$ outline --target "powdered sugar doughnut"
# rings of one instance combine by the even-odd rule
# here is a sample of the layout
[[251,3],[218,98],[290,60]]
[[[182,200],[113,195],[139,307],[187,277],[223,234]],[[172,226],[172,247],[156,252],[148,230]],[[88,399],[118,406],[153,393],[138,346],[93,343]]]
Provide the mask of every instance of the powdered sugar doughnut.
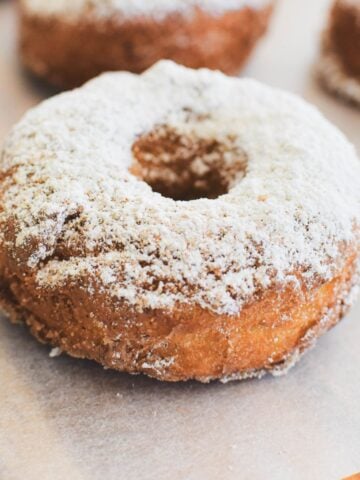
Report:
[[332,92],[355,104],[360,105],[360,2],[357,0],[337,0],[334,4],[330,15],[329,24],[323,38],[322,51],[321,58],[318,67],[319,77],[324,86]]
[[266,29],[272,8],[273,0],[95,0],[20,0],[21,51],[24,62],[34,73],[59,87],[74,87],[105,71],[122,70],[141,72],[163,58],[168,58],[193,68],[204,67],[223,70],[228,73],[236,73],[246,60],[257,41]]
[[296,97],[245,79],[236,79],[206,70],[193,71],[169,62],[161,62],[141,76],[125,73],[105,74],[77,90],[54,97],[27,113],[7,139],[1,158],[0,261],[1,304],[14,320],[24,320],[37,338],[76,357],[92,358],[108,367],[172,381],[194,378],[203,381],[218,378],[224,380],[279,372],[289,367],[316,338],[339,320],[354,297],[358,284],[360,205],[360,167],[353,146],[313,108]]

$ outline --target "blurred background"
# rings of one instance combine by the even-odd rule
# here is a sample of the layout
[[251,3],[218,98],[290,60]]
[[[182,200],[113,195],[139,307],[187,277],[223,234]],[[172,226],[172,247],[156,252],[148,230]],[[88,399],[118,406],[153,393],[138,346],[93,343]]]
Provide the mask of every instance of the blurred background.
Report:
[[[332,121],[347,134],[350,140],[360,148],[359,137],[360,120],[358,112],[354,109],[323,92],[314,79],[313,68],[317,61],[321,32],[325,26],[331,0],[278,0],[277,7],[268,32],[260,41],[241,75],[255,78],[270,85],[295,92],[314,104]],[[14,2],[3,0],[0,3],[0,139],[4,137],[10,126],[17,121],[26,109],[34,105],[54,92],[24,74],[18,60],[16,38],[16,16]]]

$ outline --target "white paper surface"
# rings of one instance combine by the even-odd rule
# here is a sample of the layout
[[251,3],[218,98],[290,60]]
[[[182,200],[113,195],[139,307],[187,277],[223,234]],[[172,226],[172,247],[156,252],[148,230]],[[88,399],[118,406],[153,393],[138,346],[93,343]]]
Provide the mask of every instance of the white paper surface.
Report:
[[[0,480],[50,480],[65,479],[108,480],[123,479],[164,480],[168,479],[205,480],[283,480],[339,479],[360,470],[360,306],[359,302],[346,319],[319,341],[318,345],[285,377],[226,384],[165,384],[139,376],[133,377],[103,369],[94,363],[64,357],[49,358],[50,348],[38,344],[23,327],[10,325],[6,320],[0,319]],[[278,87],[296,92],[315,104],[360,148],[360,112],[328,96],[314,82],[311,72],[315,61],[319,35],[329,4],[328,0],[281,0],[271,30],[244,73]],[[0,1],[0,140],[28,107],[35,104],[49,93],[23,75],[16,58],[14,12],[10,1]]]

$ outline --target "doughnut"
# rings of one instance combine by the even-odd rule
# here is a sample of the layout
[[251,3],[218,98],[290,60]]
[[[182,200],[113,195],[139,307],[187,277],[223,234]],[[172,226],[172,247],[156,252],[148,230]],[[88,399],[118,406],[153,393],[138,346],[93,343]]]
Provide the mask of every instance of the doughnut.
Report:
[[167,382],[194,379],[205,382],[215,379],[228,380],[284,373],[319,336],[338,322],[355,298],[359,285],[360,233],[360,165],[353,146],[312,107],[296,97],[248,79],[237,79],[206,69],[194,70],[163,60],[141,75],[126,72],[106,73],[71,92],[62,93],[32,109],[11,131],[1,153],[0,236],[0,304],[14,322],[24,322],[38,339],[74,357],[93,359],[106,367],[135,374],[140,372]]
[[323,36],[322,49],[318,70],[320,80],[324,86],[330,91],[360,107],[360,2],[357,0],[336,0],[330,13],[329,24]]
[[238,72],[267,28],[274,0],[81,0],[20,0],[20,51],[24,64],[33,73],[60,88],[73,88],[105,71],[122,70],[140,73],[162,59],[171,59],[192,68],[204,67],[221,70],[230,74]]

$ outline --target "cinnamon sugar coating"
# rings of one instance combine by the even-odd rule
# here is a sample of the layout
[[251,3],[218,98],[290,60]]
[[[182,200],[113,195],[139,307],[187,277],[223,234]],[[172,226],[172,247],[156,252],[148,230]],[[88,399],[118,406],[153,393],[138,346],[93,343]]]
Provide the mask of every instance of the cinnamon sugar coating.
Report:
[[194,71],[163,61],[141,76],[123,73],[106,74],[76,90],[50,99],[26,114],[7,139],[1,157],[0,262],[1,304],[17,320],[25,321],[36,337],[75,356],[94,359],[109,367],[172,381],[194,378],[204,381],[219,377],[224,380],[286,369],[318,336],[337,322],[354,299],[359,283],[360,165],[352,145],[315,110],[296,97],[264,86],[254,81],[234,79],[206,70]]
[[[79,85],[105,71],[126,70],[138,73],[143,71],[161,59],[166,58],[193,68],[207,67],[213,69],[219,69],[227,73],[236,73],[248,58],[256,43],[266,30],[272,9],[272,1],[246,1],[226,2],[221,7],[221,2],[216,1],[206,7],[206,2],[195,1],[191,2],[181,1],[169,6],[172,2],[161,3],[157,8],[133,6],[131,2],[119,2],[123,8],[114,4],[103,11],[99,6],[104,2],[95,2],[91,8],[84,2],[75,10],[76,3],[66,2],[52,10],[51,3],[47,8],[44,2],[39,7],[34,0],[20,3],[20,50],[24,63],[32,72],[58,87],[72,88]],[[69,3],[69,11],[65,8]]]

